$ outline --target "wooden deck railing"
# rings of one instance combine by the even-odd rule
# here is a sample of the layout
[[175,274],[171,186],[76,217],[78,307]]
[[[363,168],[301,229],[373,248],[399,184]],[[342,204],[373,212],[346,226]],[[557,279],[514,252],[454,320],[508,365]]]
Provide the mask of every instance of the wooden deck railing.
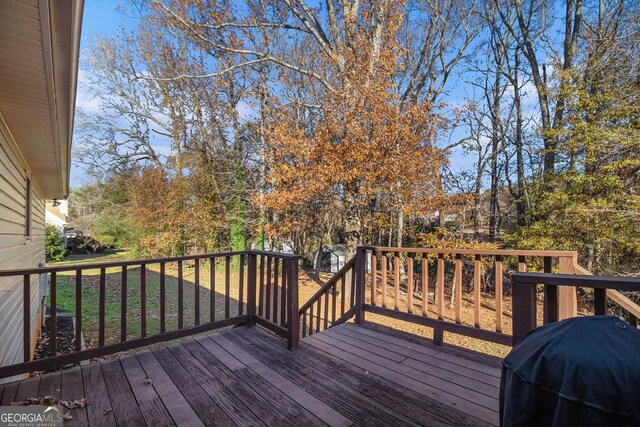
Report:
[[[506,345],[511,345],[511,330],[506,318],[511,316],[510,285],[511,271],[526,271],[533,268],[546,272],[572,273],[577,254],[573,251],[488,250],[458,249],[369,247],[359,249],[370,256],[370,273],[367,279],[369,302],[364,304],[364,310],[374,313],[434,328],[434,341],[442,344],[445,331]],[[472,296],[463,302],[463,288],[466,284]],[[493,322],[488,321],[486,315],[493,311]]]
[[[448,248],[444,249],[377,247],[358,247],[356,255],[307,302],[299,310],[302,337],[344,322],[355,316],[358,322],[369,312],[434,328],[434,342],[443,343],[444,331],[507,345],[512,343],[510,321],[511,313],[510,284],[511,272],[533,269],[544,272],[574,273],[577,256],[575,251],[481,250]],[[563,317],[572,316],[575,290],[568,289],[559,294],[559,306]],[[465,285],[470,292],[471,299],[462,291]],[[493,321],[487,320],[488,313],[492,313]]]
[[607,298],[617,302],[624,309],[628,310],[629,318],[632,325],[637,327],[637,316],[640,312],[637,305],[623,295],[618,291],[640,291],[640,278],[592,276],[588,275],[561,274],[517,273],[512,277],[513,287],[514,318],[513,329],[513,344],[517,342],[528,332],[538,326],[537,317],[537,285],[544,285],[544,311],[549,314],[544,318],[544,324],[559,320],[558,293],[560,287],[578,288],[593,288],[594,306],[594,315],[607,315]]
[[[0,277],[23,277],[22,317],[23,329],[23,362],[0,367],[0,378],[31,371],[48,369],[156,343],[234,325],[258,323],[287,339],[289,349],[297,349],[298,333],[298,322],[289,322],[292,318],[297,319],[298,307],[298,266],[299,256],[260,251],[244,251],[166,258],[0,271]],[[52,332],[49,344],[49,357],[33,360],[31,354],[32,330],[31,317],[31,279],[33,275],[46,275],[50,286],[49,295],[50,329],[56,332],[62,291],[66,296],[66,304],[72,298],[75,336],[72,351],[60,355],[56,334]],[[89,315],[97,318],[97,339],[94,345],[89,342],[85,349],[81,338]],[[113,311],[115,306],[115,316],[107,316],[107,310]],[[167,269],[175,269],[175,275],[167,274]]]
[[329,280],[299,309],[299,316],[301,327],[301,336],[304,337],[319,332],[328,328],[343,323],[355,315],[355,289],[356,259],[355,257],[350,260]]

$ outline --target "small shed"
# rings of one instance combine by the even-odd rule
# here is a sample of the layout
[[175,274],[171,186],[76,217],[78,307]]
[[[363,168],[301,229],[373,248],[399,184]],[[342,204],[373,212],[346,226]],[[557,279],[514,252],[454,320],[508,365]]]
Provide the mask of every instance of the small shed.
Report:
[[345,244],[337,244],[335,245],[323,245],[314,255],[314,271],[327,272],[335,273],[345,265],[346,249]]

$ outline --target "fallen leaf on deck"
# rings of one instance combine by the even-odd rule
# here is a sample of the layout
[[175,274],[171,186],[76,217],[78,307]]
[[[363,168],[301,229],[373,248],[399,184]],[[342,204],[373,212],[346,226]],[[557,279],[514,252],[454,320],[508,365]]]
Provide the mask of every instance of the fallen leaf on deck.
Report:
[[69,409],[78,408],[84,408],[87,404],[87,398],[81,398],[83,399],[71,400],[61,400],[57,403]]
[[28,398],[22,401],[10,402],[10,406],[22,406],[41,405],[50,406],[55,404],[59,401],[55,396],[44,396],[42,397]]

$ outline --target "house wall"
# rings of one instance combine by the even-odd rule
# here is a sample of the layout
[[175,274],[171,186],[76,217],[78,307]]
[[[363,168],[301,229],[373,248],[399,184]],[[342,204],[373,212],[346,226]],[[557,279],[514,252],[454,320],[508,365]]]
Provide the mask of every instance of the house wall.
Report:
[[[27,165],[0,115],[0,270],[37,267],[45,263],[44,241],[45,199],[36,180],[31,180],[31,239],[25,235],[26,230],[27,178],[30,172]],[[0,277],[0,366],[22,362],[23,334],[23,283],[23,277]],[[31,347],[33,352],[38,332],[41,312],[41,293],[38,275],[31,277]],[[12,377],[0,381],[11,381]]]

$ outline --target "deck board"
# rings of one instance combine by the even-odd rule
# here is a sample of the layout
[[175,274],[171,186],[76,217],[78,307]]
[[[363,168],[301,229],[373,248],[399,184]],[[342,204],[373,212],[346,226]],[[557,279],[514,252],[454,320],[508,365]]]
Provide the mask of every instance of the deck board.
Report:
[[138,360],[173,420],[179,426],[183,426],[204,427],[204,424],[176,386],[153,355],[151,351],[147,350],[135,354]]
[[119,361],[118,359],[106,361],[101,363],[102,372],[117,424],[120,426],[141,426],[146,425],[144,418],[139,407],[135,404],[136,400],[130,387],[126,376]]
[[[395,417],[400,417],[404,421],[414,425],[485,425],[479,420],[473,420],[469,417],[450,411],[450,408],[426,397],[398,385],[374,374],[351,364],[333,359],[321,352],[314,351],[313,347],[302,343],[300,352],[293,358],[287,360],[287,364],[299,363],[304,367],[314,366],[326,372],[342,384],[346,385],[359,393],[369,397],[374,400],[368,407],[360,407],[361,411],[373,407],[383,406],[392,410]],[[262,341],[272,346],[278,344],[257,330],[258,329],[248,330],[258,337],[262,335]],[[271,351],[278,350],[272,347]]]
[[387,408],[376,405],[374,400],[362,393],[347,386],[333,377],[333,373],[324,373],[322,367],[296,363],[299,355],[279,354],[260,345],[259,339],[247,340],[242,339],[244,334],[232,334],[228,337],[244,349],[254,346],[253,351],[262,362],[297,385],[315,396],[329,406],[336,409],[353,421],[357,421],[363,425],[409,425],[414,424],[405,417]]
[[474,354],[468,356],[464,351],[435,346],[366,325],[343,324],[301,340],[299,352],[290,352],[282,339],[259,327],[241,327],[159,346],[127,355],[0,386],[0,401],[4,404],[31,397],[53,395],[68,400],[88,398],[87,408],[69,410],[74,419],[64,425],[198,426],[210,425],[231,426],[337,426],[364,425],[484,426],[497,424],[498,391],[500,372],[494,360]]
[[[110,399],[100,365],[96,363],[83,366],[82,371],[85,396],[88,400],[89,404],[87,407],[87,418],[91,420],[91,424],[96,426],[107,427],[115,426],[116,424]],[[44,377],[41,383],[41,390],[43,386]]]
[[[345,361],[352,363],[364,369],[375,373],[406,388],[408,388],[482,420],[492,424],[497,424],[498,420],[497,408],[497,395],[494,407],[489,408],[476,402],[468,400],[466,392],[455,387],[457,393],[463,396],[452,394],[449,385],[442,381],[436,381],[440,388],[429,382],[432,378],[428,380],[415,371],[405,369],[399,364],[394,364],[378,356],[369,354],[355,347],[350,347],[343,345],[338,341],[320,334],[315,334],[304,341],[321,351]],[[491,404],[495,402],[487,402],[485,398],[485,403]]]
[[304,407],[308,410],[315,416],[329,425],[345,427],[351,425],[352,421],[327,405],[317,399],[316,397],[279,374],[239,347],[233,342],[229,341],[225,335],[221,334],[212,337],[218,344],[236,357],[248,367],[296,402]]
[[[325,334],[346,344],[366,351],[372,354],[389,359],[385,354],[391,354],[397,356],[390,361],[398,361],[403,367],[397,371],[405,374],[413,369],[425,373],[424,377],[429,378],[433,377],[438,379],[437,381],[429,380],[430,383],[446,384],[446,388],[453,384],[461,386],[468,389],[485,395],[495,399],[499,390],[499,381],[495,384],[488,384],[477,379],[469,370],[465,370],[461,367],[459,372],[453,372],[437,364],[433,365],[428,363],[421,357],[415,358],[411,358],[408,354],[397,347],[387,346],[382,353],[380,344],[373,342],[373,340],[364,335],[353,333],[349,333],[345,334],[340,328],[334,328],[337,330],[329,330]],[[463,371],[465,375],[461,375]]]
[[[379,347],[384,347],[388,350],[407,356],[402,363],[415,368],[420,369],[422,364],[428,365],[427,369],[431,366],[440,370],[453,373],[457,375],[473,379],[495,387],[499,387],[500,381],[500,371],[493,368],[489,371],[483,366],[463,358],[451,355],[446,359],[435,357],[429,353],[417,351],[409,347],[391,344],[387,341],[381,339],[381,335],[374,332],[371,335],[364,332],[368,330],[364,328],[354,328],[348,327],[336,328],[336,332],[346,335],[360,341],[365,340]],[[495,389],[492,391],[495,396]]]
[[[61,371],[61,399],[70,401],[79,400],[85,397],[84,385],[83,382],[81,369],[80,366]],[[87,425],[88,421],[87,411],[87,407],[77,407],[79,408],[65,409],[65,414],[71,415],[72,419],[66,422],[69,425]]]
[[0,405],[7,406],[11,404],[11,402],[15,401],[16,392],[20,383],[19,381],[15,381],[4,385],[3,390],[2,400],[0,401]]
[[148,425],[159,426],[175,426],[175,423],[154,388],[151,381],[146,374],[135,355],[129,355],[120,358],[120,362],[136,400],[144,418]]
[[166,348],[154,349],[153,354],[185,399],[205,425],[235,425],[232,421],[222,410],[201,385],[195,382],[187,370],[170,353]]

